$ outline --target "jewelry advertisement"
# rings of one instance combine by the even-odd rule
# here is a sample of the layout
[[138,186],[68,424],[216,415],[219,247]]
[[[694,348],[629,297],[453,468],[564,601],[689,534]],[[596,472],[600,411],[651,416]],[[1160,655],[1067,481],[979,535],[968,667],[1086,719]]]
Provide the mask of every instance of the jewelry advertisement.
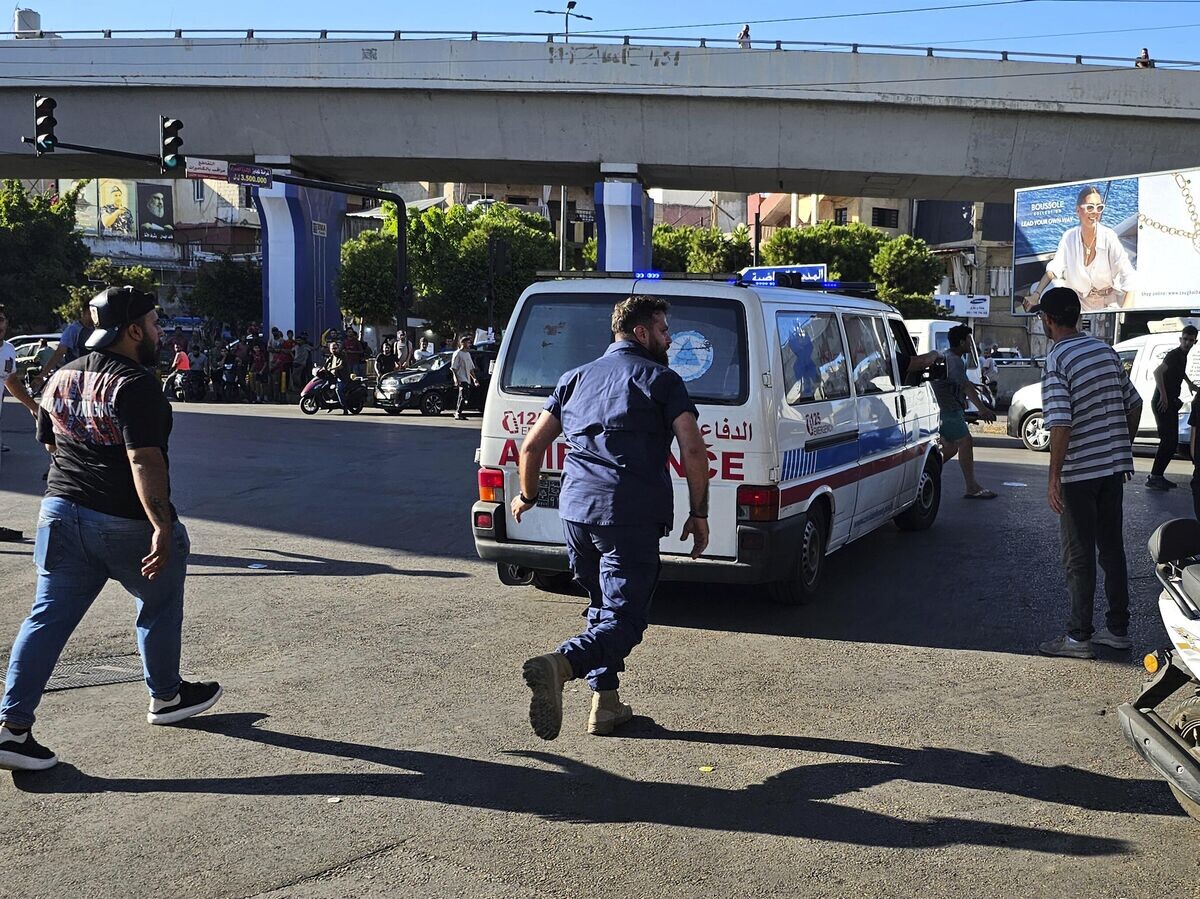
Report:
[[1043,291],[1052,286],[1068,285],[1079,294],[1083,312],[1200,308],[1200,178],[1200,168],[1109,179],[1100,179],[1016,190],[1014,208],[1013,314],[1025,314]]

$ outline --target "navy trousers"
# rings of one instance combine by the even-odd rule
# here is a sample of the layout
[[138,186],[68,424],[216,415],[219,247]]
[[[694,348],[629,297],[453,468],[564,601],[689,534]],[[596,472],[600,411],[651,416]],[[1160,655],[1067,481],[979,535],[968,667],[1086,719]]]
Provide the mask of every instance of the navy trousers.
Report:
[[587,525],[563,520],[569,559],[576,581],[587,593],[591,603],[583,615],[589,623],[584,632],[557,648],[568,659],[576,676],[585,677],[593,690],[617,690],[626,657],[642,639],[652,598],[660,573],[659,546],[662,530],[660,525]]

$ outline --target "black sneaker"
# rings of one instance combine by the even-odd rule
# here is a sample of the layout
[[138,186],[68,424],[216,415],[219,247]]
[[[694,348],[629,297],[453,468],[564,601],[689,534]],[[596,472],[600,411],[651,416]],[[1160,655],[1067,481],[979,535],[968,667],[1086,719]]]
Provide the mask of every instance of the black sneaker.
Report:
[[23,536],[22,532],[5,527],[0,527],[0,541],[7,542],[17,542],[23,540]]
[[192,682],[182,681],[176,697],[166,700],[152,698],[147,718],[148,723],[159,725],[173,724],[203,712],[215,705],[222,695],[222,690],[218,682]]
[[1175,485],[1162,476],[1149,475],[1146,480],[1145,485],[1148,489],[1155,490],[1166,491]]
[[44,770],[54,766],[58,761],[56,754],[33,739],[31,730],[19,735],[13,733],[7,728],[0,728],[0,769],[11,770]]

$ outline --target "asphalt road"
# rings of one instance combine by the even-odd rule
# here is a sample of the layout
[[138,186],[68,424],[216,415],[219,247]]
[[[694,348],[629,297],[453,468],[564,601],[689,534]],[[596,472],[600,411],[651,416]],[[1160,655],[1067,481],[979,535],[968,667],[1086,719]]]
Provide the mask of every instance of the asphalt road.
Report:
[[[378,415],[303,417],[292,408],[178,406],[171,458],[176,503],[193,536],[185,632],[185,676],[220,678],[227,693],[215,711],[177,729],[146,726],[144,686],[132,683],[48,693],[35,731],[64,761],[50,772],[0,776],[0,895],[19,897],[198,897],[981,896],[1196,896],[1198,828],[1122,741],[1114,709],[1139,689],[1141,652],[1164,643],[1145,540],[1157,522],[1191,512],[1187,490],[1148,494],[1137,480],[1126,491],[1127,540],[1134,591],[1134,651],[1084,662],[1037,657],[1036,642],[1062,632],[1066,603],[1055,522],[1045,504],[1045,461],[1004,437],[981,438],[980,479],[1003,494],[994,503],[963,501],[957,463],[948,466],[942,513],[932,531],[907,535],[888,526],[831,556],[825,596],[805,609],[772,607],[753,589],[668,587],[656,598],[651,627],[622,685],[638,716],[619,738],[586,736],[587,687],[568,684],[564,735],[546,744],[529,732],[520,663],[578,630],[580,599],[500,586],[493,570],[475,557],[468,527],[478,423]],[[33,531],[43,466],[28,417],[10,401],[4,414],[6,453],[0,478],[0,523]],[[110,585],[66,649],[65,661],[135,653],[132,601]],[[0,545],[0,644],[8,644],[32,599],[31,542]],[[1185,482],[1191,466],[1175,462],[1168,475]]]

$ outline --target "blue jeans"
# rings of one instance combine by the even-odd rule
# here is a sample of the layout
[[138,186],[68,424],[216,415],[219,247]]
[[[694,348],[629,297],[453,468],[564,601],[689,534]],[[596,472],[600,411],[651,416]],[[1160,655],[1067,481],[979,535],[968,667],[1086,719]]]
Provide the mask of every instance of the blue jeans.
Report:
[[33,609],[20,629],[11,652],[0,719],[22,728],[30,726],[50,675],[68,639],[109,579],[118,581],[137,599],[137,634],[146,683],[153,697],[165,700],[175,695],[181,683],[179,671],[186,567],[190,544],[186,529],[179,521],[174,522],[168,567],[151,582],[141,575],[141,561],[149,552],[152,528],[148,521],[120,518],[91,510],[64,499],[48,497],[41,504],[34,554],[38,577]]
[[336,397],[342,409],[348,409],[348,401],[347,401],[349,381],[341,379],[334,379],[333,385]]
[[617,690],[626,657],[641,640],[647,625],[647,616],[660,571],[659,546],[662,530],[659,525],[604,526],[584,524],[563,520],[569,559],[576,580],[589,596],[590,604],[584,615],[588,622],[587,630],[563,644],[556,650],[566,656],[576,676],[585,676],[593,690]]

